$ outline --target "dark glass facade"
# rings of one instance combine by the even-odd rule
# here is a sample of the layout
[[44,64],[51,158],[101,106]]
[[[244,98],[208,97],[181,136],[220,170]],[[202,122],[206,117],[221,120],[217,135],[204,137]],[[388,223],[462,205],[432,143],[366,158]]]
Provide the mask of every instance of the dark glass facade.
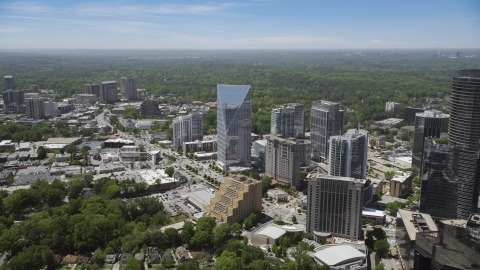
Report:
[[423,141],[425,137],[437,138],[446,137],[448,132],[448,127],[449,115],[438,111],[426,111],[421,113],[417,113],[416,115],[414,135],[414,142],[412,152],[412,167],[420,168],[422,163],[422,156],[424,149]]

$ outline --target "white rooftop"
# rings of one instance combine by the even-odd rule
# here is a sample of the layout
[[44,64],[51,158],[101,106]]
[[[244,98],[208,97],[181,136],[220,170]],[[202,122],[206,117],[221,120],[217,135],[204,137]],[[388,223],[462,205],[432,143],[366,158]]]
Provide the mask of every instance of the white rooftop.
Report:
[[137,171],[137,175],[138,173],[146,183],[150,185],[156,184],[156,180],[159,179],[161,184],[166,183],[174,182],[174,178],[173,177],[169,177],[164,171],[165,170],[158,169],[156,170],[141,170]]
[[385,216],[385,213],[383,211],[369,208],[364,207],[362,211],[362,215],[369,216],[381,217]]
[[400,171],[396,171],[394,177],[393,176],[392,181],[403,182],[411,176],[411,173],[408,173]]
[[279,227],[272,225],[270,225],[266,227],[255,233],[258,235],[260,235],[272,238],[273,239],[278,239],[286,233],[286,230],[283,229]]
[[353,247],[348,245],[337,245],[339,246],[334,246],[326,248],[315,253],[314,255],[317,259],[326,264],[330,266],[334,266],[346,264],[358,260],[363,260],[366,256],[365,254],[359,251]]

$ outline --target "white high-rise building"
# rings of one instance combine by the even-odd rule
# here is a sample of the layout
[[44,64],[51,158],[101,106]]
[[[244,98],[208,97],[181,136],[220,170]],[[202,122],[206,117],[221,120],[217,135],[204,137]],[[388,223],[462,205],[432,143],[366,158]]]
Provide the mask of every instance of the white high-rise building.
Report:
[[329,142],[329,175],[334,176],[351,177],[359,179],[365,179],[366,175],[367,152],[368,142],[368,131],[355,129],[349,129],[343,136],[331,136]]
[[175,150],[182,149],[183,143],[186,142],[192,142],[198,140],[203,140],[203,115],[198,113],[185,116],[181,116],[177,118],[173,121],[173,145]]
[[136,100],[138,99],[137,92],[137,80],[135,76],[129,76],[127,77],[121,77],[121,92],[124,98],[128,99],[129,100]]
[[329,154],[328,142],[331,136],[341,135],[343,133],[344,115],[344,111],[339,109],[339,104],[333,102],[321,100],[322,101],[314,101],[312,104],[311,114],[310,131],[311,136],[310,138],[311,142],[312,160],[317,161],[328,161],[328,152]]
[[312,174],[308,180],[308,197],[306,228],[306,232],[314,238],[319,235],[332,234],[336,236],[354,239],[359,239],[361,236],[362,211],[365,180],[346,177],[332,176],[317,174]]

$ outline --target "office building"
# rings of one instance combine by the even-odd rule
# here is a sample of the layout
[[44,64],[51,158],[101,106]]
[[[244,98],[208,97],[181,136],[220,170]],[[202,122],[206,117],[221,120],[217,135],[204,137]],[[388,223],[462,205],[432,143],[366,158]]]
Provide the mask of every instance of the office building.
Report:
[[386,101],[386,106],[385,111],[387,112],[391,111],[395,112],[399,111],[399,110],[401,106],[401,104],[400,103],[392,102],[388,101],[387,103]]
[[9,75],[5,75],[7,76],[4,76],[4,90],[13,90],[15,89],[14,80],[13,76]]
[[236,175],[234,176],[225,178],[225,182],[220,186],[220,190],[215,193],[215,197],[210,200],[210,204],[204,207],[206,212],[219,221],[231,224],[236,223],[243,220],[252,213],[262,211],[262,185],[260,181],[241,175]]
[[159,107],[159,103],[157,101],[151,100],[146,100],[142,102],[140,106],[140,113],[143,115],[161,115],[161,111]]
[[344,237],[354,239],[358,239],[362,237],[361,230],[362,216],[363,196],[365,180],[335,176],[327,176],[316,173],[311,175],[308,181],[308,196],[306,230],[312,237],[320,233],[330,233],[336,236]]
[[97,96],[94,94],[75,94],[71,96],[73,97],[72,98],[76,100],[76,103],[85,104],[92,104],[96,103],[97,99]]
[[8,105],[12,103],[16,103],[17,105],[24,104],[24,91],[22,90],[14,90],[10,89],[3,92],[3,100],[5,105]]
[[271,135],[265,135],[267,142],[265,153],[265,174],[270,177],[276,180],[279,185],[286,186],[294,186],[298,188],[300,187],[300,167],[305,166],[307,153],[305,152],[306,146],[303,140],[287,139]]
[[117,101],[118,100],[118,96],[117,85],[116,81],[105,81],[100,83],[100,100],[109,103],[113,103]]
[[412,152],[412,167],[420,168],[422,163],[422,157],[424,148],[423,144],[425,137],[436,138],[446,137],[448,133],[448,129],[449,115],[443,113],[439,111],[426,111],[424,112],[416,113],[415,123],[414,130],[414,140]]
[[98,97],[100,97],[100,84],[84,84],[85,90],[85,94],[93,94],[97,96]]
[[393,178],[391,179],[390,184],[390,195],[391,197],[402,198],[406,198],[412,191],[412,180],[413,176],[411,172],[396,171]]
[[251,95],[250,86],[246,85],[217,85],[217,160],[220,166],[227,170],[229,169],[229,166],[249,166],[251,161]]
[[420,112],[424,112],[425,110],[421,108],[413,107],[405,107],[404,112],[404,119],[403,121],[407,124],[414,124],[416,116],[416,113]]
[[343,134],[344,118],[344,111],[339,109],[339,104],[328,101],[321,100],[312,102],[310,128],[311,150],[312,160],[321,162],[328,161],[328,156],[329,150],[328,145],[329,137]]
[[360,129],[350,129],[343,135],[330,137],[329,144],[329,175],[334,176],[350,177],[360,179],[365,179],[366,175],[367,152],[368,144],[368,132]]
[[129,100],[136,100],[138,99],[137,92],[137,80],[135,76],[129,76],[127,77],[121,77],[121,92],[124,98],[128,99]]
[[192,142],[198,140],[200,141],[203,140],[203,114],[195,113],[190,115],[185,116],[181,116],[177,118],[173,121],[173,146],[175,150],[181,150],[184,142]]
[[40,119],[45,118],[44,98],[29,98],[25,99],[26,109],[26,114],[28,119]]
[[288,103],[284,107],[278,108],[272,110],[271,119],[271,125],[270,134],[275,136],[280,135],[285,138],[296,138],[301,139],[305,137],[305,112],[303,104],[293,103]]
[[30,84],[29,86],[29,90],[32,91],[38,91],[38,86],[33,84]]
[[52,101],[45,101],[44,104],[45,115],[50,115],[54,116],[57,115],[58,111],[58,104],[56,102]]

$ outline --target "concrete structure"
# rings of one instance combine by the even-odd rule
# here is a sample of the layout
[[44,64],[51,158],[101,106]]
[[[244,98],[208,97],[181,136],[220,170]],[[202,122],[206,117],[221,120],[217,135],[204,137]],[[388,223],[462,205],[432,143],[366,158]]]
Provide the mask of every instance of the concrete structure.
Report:
[[135,123],[135,127],[136,127],[142,130],[149,130],[151,128],[152,124],[152,122],[147,120],[140,120]]
[[41,119],[45,118],[44,98],[27,98],[29,99],[25,99],[26,108],[26,112],[27,118],[34,119]]
[[97,95],[95,94],[75,94],[71,97],[75,99],[77,103],[86,104],[92,104],[96,103],[97,99]]
[[228,170],[230,166],[249,166],[251,161],[251,95],[250,86],[244,85],[217,85],[217,161],[221,167]]
[[4,76],[4,90],[11,90],[9,89],[13,90],[15,89],[14,80],[13,76],[9,75],[5,75],[7,76]]
[[217,141],[215,140],[203,141],[195,140],[197,141],[189,142],[184,142],[182,145],[182,149],[183,153],[205,152],[216,152],[217,150]]
[[205,207],[205,212],[208,212],[213,217],[222,222],[232,224],[243,220],[251,214],[257,211],[260,212],[262,209],[262,186],[260,181],[241,175],[236,175],[234,176],[225,178],[225,182],[220,186],[220,190],[215,193],[215,197],[210,200],[210,205]]
[[306,228],[306,232],[314,238],[314,232],[328,233],[332,233],[336,236],[344,237],[354,239],[358,239],[362,237],[361,231],[363,195],[365,180],[335,176],[328,176],[314,173],[309,176],[308,183],[308,198]]
[[29,86],[29,90],[32,91],[38,91],[38,86],[33,84],[30,84]]
[[269,245],[278,244],[278,240],[283,236],[295,233],[302,233],[303,229],[293,226],[283,225],[285,226],[280,226],[272,224],[259,228],[258,230],[251,234],[251,243],[255,245]]
[[140,113],[143,115],[160,115],[162,114],[160,109],[159,106],[158,102],[157,102],[153,100],[146,100],[142,102],[140,106]]
[[208,204],[209,204],[211,199],[215,197],[215,194],[213,189],[209,188],[198,188],[188,194],[187,201],[198,209],[198,210],[203,211]]
[[384,148],[386,143],[385,137],[383,136],[376,136],[378,137],[373,137],[374,141],[375,139],[375,144],[374,146],[378,148]]
[[404,229],[407,233],[410,241],[413,244],[415,244],[417,232],[422,232],[437,231],[438,229],[430,215],[425,213],[416,212],[400,209],[398,211],[396,223],[397,229],[400,230]]
[[265,137],[267,141],[265,156],[265,174],[274,179],[281,185],[288,186],[294,186],[298,188],[300,185],[300,166],[305,166],[305,163],[310,162],[305,159],[309,154],[305,152],[306,146],[303,140],[286,139],[270,135],[266,135]]
[[405,198],[412,190],[412,179],[413,177],[411,173],[409,172],[396,171],[394,177],[391,179],[390,184],[390,197]]
[[303,104],[293,103],[289,103],[280,108],[273,109],[271,116],[271,125],[270,134],[275,136],[280,135],[286,138],[294,138],[303,139],[305,135],[305,112]]
[[385,111],[387,112],[391,111],[396,112],[400,109],[401,105],[402,104],[398,103],[389,101],[387,102],[386,103]]
[[103,81],[105,82],[100,82],[100,100],[109,103],[113,103],[117,101],[118,100],[118,96],[117,85],[116,81]]
[[173,145],[175,150],[182,149],[184,142],[192,142],[198,140],[203,140],[203,114],[196,113],[189,115],[185,116],[181,116],[173,120]]
[[311,117],[310,126],[311,154],[312,160],[321,162],[328,160],[329,149],[328,146],[329,137],[343,134],[344,116],[344,111],[339,109],[339,104],[333,102],[321,100],[312,102]]
[[121,77],[121,92],[124,98],[125,98],[132,101],[132,100],[136,100],[138,99],[137,92],[137,80],[135,76],[129,76],[125,77]]
[[421,168],[424,149],[424,141],[426,137],[437,138],[447,137],[448,129],[449,115],[443,113],[439,111],[426,111],[424,112],[420,112],[416,114],[414,130],[414,142],[412,152],[412,167]]
[[9,89],[3,92],[3,100],[6,105],[13,103],[19,104],[23,104],[24,102],[24,91],[22,90],[17,90]]
[[280,189],[274,188],[276,189],[270,189],[267,191],[267,195],[272,198],[273,198],[275,202],[283,201],[287,201],[288,199],[288,193]]
[[45,115],[48,116],[48,115],[55,116],[58,114],[58,104],[56,102],[52,101],[44,101],[44,105]]
[[368,144],[368,131],[356,129],[349,129],[343,136],[333,136],[329,138],[329,175],[336,176],[350,177],[360,179],[365,179],[366,175],[367,152]]
[[15,150],[15,143],[12,142],[12,140],[4,140],[0,142],[0,149]]
[[377,225],[381,225],[385,224],[386,218],[386,213],[383,211],[378,210],[364,207],[362,210],[362,219],[366,221],[368,223],[372,223],[370,222],[375,221]]
[[[328,245],[321,247],[314,253],[313,257],[319,264],[324,265],[328,265],[329,269],[336,270],[348,270],[352,269],[359,270],[367,270],[367,265],[366,261],[367,253],[364,248],[358,245],[360,247],[357,249],[354,245],[346,244],[342,244],[340,245]],[[358,250],[363,249],[362,251]]]
[[93,94],[97,96],[95,97],[100,97],[100,84],[84,84],[85,90],[85,94]]
[[22,118],[15,121],[13,122],[16,124],[20,124],[29,126],[40,125],[46,121],[44,119],[40,119],[34,120],[36,119],[30,119]]

